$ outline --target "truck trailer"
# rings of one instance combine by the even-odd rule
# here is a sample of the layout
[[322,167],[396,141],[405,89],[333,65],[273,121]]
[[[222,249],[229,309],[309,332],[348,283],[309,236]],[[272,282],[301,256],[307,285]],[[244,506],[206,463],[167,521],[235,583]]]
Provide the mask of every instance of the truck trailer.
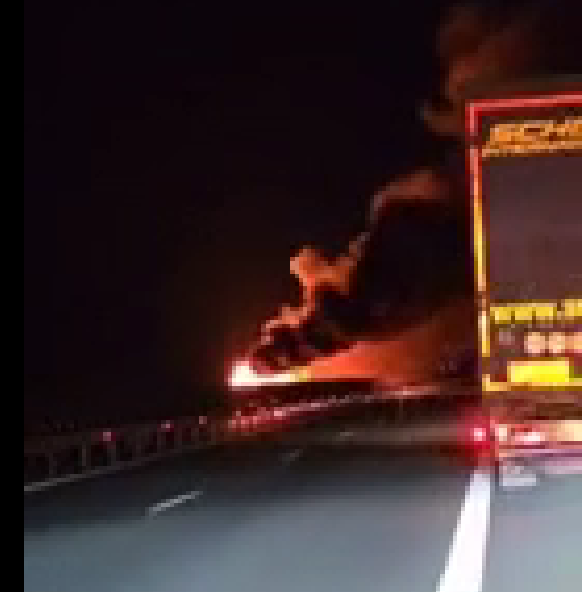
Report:
[[475,427],[475,439],[487,442],[487,454],[501,483],[525,483],[561,466],[582,462],[582,82],[577,79],[537,82],[473,98],[466,105],[467,162],[472,202],[472,219],[476,309],[478,317],[478,380],[486,427]]

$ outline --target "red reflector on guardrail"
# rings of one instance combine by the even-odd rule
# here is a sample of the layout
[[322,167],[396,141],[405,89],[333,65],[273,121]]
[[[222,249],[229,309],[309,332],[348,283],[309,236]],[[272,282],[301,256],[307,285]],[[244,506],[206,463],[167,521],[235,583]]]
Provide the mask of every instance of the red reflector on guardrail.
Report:
[[113,442],[114,438],[114,433],[110,430],[104,430],[101,435],[102,440],[104,443],[108,443]]

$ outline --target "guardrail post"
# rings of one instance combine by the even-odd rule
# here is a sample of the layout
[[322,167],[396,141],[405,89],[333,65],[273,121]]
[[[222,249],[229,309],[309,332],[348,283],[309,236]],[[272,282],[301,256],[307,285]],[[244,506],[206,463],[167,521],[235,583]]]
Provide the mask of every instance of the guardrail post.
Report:
[[115,441],[112,441],[107,443],[107,456],[109,461],[112,465],[116,463],[117,457],[117,447]]
[[215,442],[217,438],[217,432],[218,422],[213,421],[208,424],[208,443],[211,444]]
[[404,421],[404,398],[402,397],[398,397],[397,399],[398,403],[397,412],[397,423],[401,425]]
[[57,470],[56,459],[54,454],[50,453],[49,453],[45,456],[47,457],[48,475],[49,478],[53,478],[56,476]]
[[143,449],[142,434],[142,430],[137,430],[133,435],[131,439],[132,454],[133,458],[138,458],[141,456]]
[[90,447],[86,442],[82,442],[80,449],[80,460],[81,470],[84,471],[88,469],[90,465]]

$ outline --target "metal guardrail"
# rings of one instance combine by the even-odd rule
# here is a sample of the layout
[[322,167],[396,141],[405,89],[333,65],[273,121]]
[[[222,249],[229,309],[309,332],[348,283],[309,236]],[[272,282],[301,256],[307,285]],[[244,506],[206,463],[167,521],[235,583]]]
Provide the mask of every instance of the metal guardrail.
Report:
[[224,420],[211,420],[205,416],[200,416],[160,422],[125,426],[114,429],[94,430],[69,434],[60,434],[26,442],[24,446],[24,492],[30,492],[94,475],[104,474],[144,463],[151,460],[215,442],[222,436]]
[[437,394],[438,387],[426,386],[395,390],[382,388],[371,392],[345,394],[341,396],[334,394],[314,399],[283,403],[276,406],[236,410],[228,417],[197,416],[104,429],[95,429],[77,432],[41,436],[24,444],[24,492],[28,493],[45,489],[57,485],[131,468],[165,457],[244,438],[279,432],[286,427],[305,425],[322,414],[339,413],[348,406],[360,404],[367,405],[377,403],[392,405],[396,421],[402,421],[402,401],[426,399],[428,394]]
[[296,425],[310,421],[317,412],[351,402],[346,398],[331,397],[325,400],[296,402],[270,408],[257,408],[253,410],[237,410],[230,417],[218,418],[199,416],[153,423],[129,425],[113,429],[102,429],[40,437],[24,444],[24,493],[34,492],[58,485],[138,466],[157,459],[235,440],[280,431],[284,425]]

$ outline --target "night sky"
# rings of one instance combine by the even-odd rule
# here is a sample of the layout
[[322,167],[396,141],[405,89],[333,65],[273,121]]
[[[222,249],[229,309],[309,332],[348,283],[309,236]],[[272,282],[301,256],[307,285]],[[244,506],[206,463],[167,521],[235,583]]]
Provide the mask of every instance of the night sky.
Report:
[[263,321],[298,292],[289,274],[288,259],[304,244],[314,244],[335,253],[364,227],[370,195],[384,182],[425,162],[438,147],[428,136],[417,116],[420,103],[439,88],[433,38],[446,3],[401,3],[395,12],[357,24],[353,14],[304,15],[228,12],[202,15],[198,3],[180,2],[164,7],[146,1],[107,7],[102,3],[51,4],[25,2],[25,327],[25,415],[79,409],[107,409],[180,405],[223,383],[226,362],[245,349]]

